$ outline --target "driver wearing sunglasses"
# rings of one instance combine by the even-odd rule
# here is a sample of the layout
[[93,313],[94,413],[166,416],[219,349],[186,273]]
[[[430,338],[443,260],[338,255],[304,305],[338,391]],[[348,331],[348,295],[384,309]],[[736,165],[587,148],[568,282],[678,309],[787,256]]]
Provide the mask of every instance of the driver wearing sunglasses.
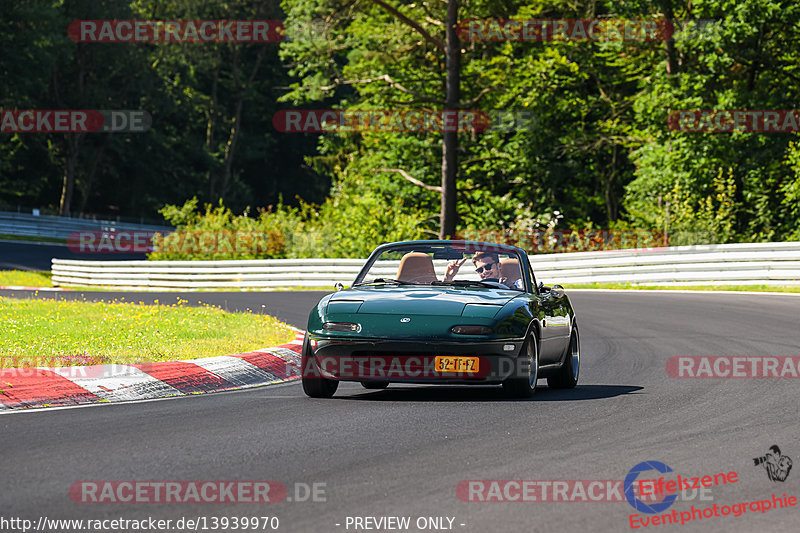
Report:
[[[473,256],[472,261],[475,266],[475,270],[483,281],[496,281],[512,288],[518,288],[506,278],[501,275],[499,255],[493,252],[478,252]],[[444,281],[452,281],[467,258],[463,258],[460,262],[454,261],[449,264],[445,273]]]

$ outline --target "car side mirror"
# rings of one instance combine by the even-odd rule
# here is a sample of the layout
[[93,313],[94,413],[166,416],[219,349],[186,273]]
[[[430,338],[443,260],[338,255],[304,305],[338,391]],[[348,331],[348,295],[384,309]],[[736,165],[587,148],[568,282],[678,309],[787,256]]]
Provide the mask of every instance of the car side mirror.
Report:
[[344,289],[344,287],[342,283],[341,282],[337,282],[334,286],[334,287],[337,293],[338,292]]
[[558,298],[560,298],[564,296],[565,292],[563,287],[559,284],[554,284],[551,289],[551,292]]

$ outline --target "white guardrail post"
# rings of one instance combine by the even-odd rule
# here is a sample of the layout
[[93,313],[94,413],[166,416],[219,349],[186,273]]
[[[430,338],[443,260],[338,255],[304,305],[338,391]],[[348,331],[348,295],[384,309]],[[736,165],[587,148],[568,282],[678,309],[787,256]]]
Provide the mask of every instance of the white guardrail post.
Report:
[[[576,283],[609,282],[641,285],[800,285],[800,242],[750,243],[534,255],[530,255],[537,280],[547,284],[560,283],[566,286]],[[364,263],[364,259],[287,259],[220,261],[89,261],[52,259],[52,280],[54,286],[102,286],[139,290],[184,289],[303,287],[332,287],[337,281],[349,286]],[[390,277],[396,276],[398,261],[390,261],[381,266],[381,274]],[[436,265],[438,275],[443,275],[446,262]]]

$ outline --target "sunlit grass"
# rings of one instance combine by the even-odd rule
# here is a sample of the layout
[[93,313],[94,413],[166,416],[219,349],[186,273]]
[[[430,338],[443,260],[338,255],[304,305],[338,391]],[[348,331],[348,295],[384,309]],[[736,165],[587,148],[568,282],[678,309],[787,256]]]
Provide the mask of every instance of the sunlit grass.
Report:
[[188,307],[184,299],[170,305],[144,305],[118,302],[102,303],[0,298],[0,368],[28,366],[64,366],[90,364],[168,361],[234,354],[285,344],[294,338],[295,332],[288,326],[269,316],[250,313],[229,313],[211,305]]
[[4,234],[0,234],[0,240],[6,240],[28,242],[56,243],[60,243],[62,244],[68,242],[63,238],[46,237],[38,236],[27,236]]
[[8,270],[0,270],[0,286],[19,286],[42,287],[51,287],[51,273],[48,271],[30,271]]

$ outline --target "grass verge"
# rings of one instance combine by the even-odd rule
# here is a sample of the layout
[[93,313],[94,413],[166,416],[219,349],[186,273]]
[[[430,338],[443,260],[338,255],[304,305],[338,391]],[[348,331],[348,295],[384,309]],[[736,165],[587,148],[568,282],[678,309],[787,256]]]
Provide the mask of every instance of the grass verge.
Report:
[[0,270],[0,286],[24,286],[47,287],[52,286],[51,281],[51,273],[48,271],[30,271],[8,270]]
[[22,241],[27,242],[53,243],[60,244],[66,244],[66,239],[61,239],[48,237],[32,236],[24,236],[16,235],[0,234],[0,240]]
[[39,300],[22,300],[0,297],[0,368],[31,366],[60,366],[167,361],[235,354],[284,344],[294,339],[295,331],[271,316],[249,313],[229,313],[215,306],[187,307],[184,299],[173,305],[140,305],[129,303],[103,303]]

